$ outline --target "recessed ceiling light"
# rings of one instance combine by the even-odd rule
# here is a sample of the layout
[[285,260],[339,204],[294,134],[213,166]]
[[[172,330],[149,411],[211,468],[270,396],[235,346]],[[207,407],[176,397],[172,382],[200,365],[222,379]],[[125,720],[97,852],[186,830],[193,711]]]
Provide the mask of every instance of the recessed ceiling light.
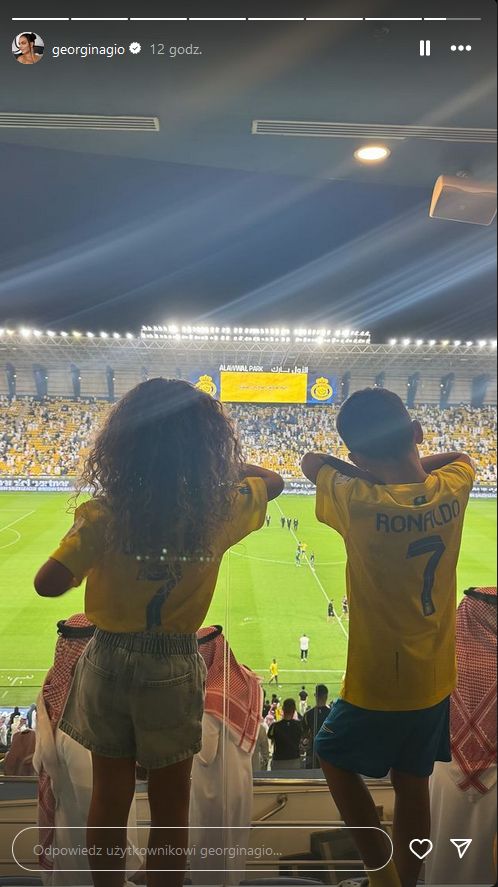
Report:
[[354,156],[356,160],[366,163],[372,163],[384,161],[389,157],[391,153],[390,149],[382,145],[366,145],[354,151]]

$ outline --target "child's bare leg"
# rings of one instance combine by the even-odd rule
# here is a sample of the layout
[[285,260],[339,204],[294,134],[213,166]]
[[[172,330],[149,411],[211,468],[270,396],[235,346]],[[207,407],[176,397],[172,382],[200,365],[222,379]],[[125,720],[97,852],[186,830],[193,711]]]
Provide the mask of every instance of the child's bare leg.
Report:
[[393,830],[394,859],[403,887],[415,887],[422,863],[409,849],[410,842],[414,839],[425,839],[430,837],[430,810],[429,779],[397,771],[391,771],[391,779],[395,793],[395,804]]
[[357,846],[366,868],[375,870],[385,866],[390,856],[390,847],[388,839],[383,833],[371,829],[381,829],[381,824],[372,798],[362,778],[355,773],[338,768],[324,760],[319,759],[331,793],[334,800],[346,825],[355,826],[370,827],[351,831],[351,835]]
[[125,876],[128,816],[135,789],[135,760],[130,758],[116,759],[92,754],[93,774],[93,789],[87,827],[87,848],[97,848],[98,855],[90,854],[88,858],[92,873],[94,887],[123,887]]
[[[149,771],[148,792],[151,815],[151,828],[148,847],[150,852],[147,859],[147,887],[180,887],[183,883],[187,856],[186,852],[188,845],[188,823],[190,792],[190,777],[192,765],[192,757],[179,763],[166,767]],[[169,845],[178,850],[178,855],[161,855],[161,849]],[[160,869],[176,869],[166,873]],[[183,828],[167,828],[170,826],[179,826]]]

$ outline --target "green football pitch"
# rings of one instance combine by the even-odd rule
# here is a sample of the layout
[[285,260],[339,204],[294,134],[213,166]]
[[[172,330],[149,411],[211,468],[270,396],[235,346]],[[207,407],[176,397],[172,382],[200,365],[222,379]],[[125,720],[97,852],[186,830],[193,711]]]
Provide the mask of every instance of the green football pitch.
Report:
[[[316,522],[312,497],[283,496],[269,506],[271,523],[236,546],[225,556],[215,594],[206,624],[221,624],[238,659],[268,679],[268,668],[272,657],[278,658],[280,673],[280,696],[295,696],[303,683],[311,693],[317,681],[326,683],[332,695],[337,693],[344,668],[348,626],[340,617],[327,623],[327,601],[331,598],[339,615],[345,586],[345,555],[342,541],[334,532]],[[16,704],[25,706],[33,702],[53,658],[57,621],[83,610],[83,589],[74,589],[58,599],[41,599],[33,590],[33,576],[72,523],[67,494],[35,493],[0,493],[0,709]],[[458,578],[459,592],[472,585],[495,585],[496,502],[492,500],[471,500],[466,521]],[[315,570],[306,563],[298,567],[294,560],[298,540],[307,543],[307,553],[315,552]],[[303,666],[300,660],[299,637],[304,631],[310,638],[309,661]],[[297,535],[280,525],[281,514],[300,520]]]

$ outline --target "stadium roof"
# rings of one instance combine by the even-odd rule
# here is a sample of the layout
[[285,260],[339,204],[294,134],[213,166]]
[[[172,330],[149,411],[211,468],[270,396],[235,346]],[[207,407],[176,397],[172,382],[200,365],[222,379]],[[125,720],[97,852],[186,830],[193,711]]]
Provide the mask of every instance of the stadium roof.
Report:
[[359,366],[363,369],[379,370],[382,366],[394,366],[413,371],[430,368],[432,372],[448,372],[458,368],[466,374],[488,372],[492,377],[496,377],[496,341],[464,342],[445,340],[436,342],[411,339],[387,343],[330,343],[319,341],[304,341],[298,336],[289,341],[263,341],[257,337],[235,340],[215,340],[215,334],[197,338],[144,338],[109,335],[91,337],[43,333],[39,331],[19,332],[0,330],[0,363],[47,364],[76,364],[125,367],[150,363],[151,367],[160,367],[160,372],[179,376],[191,367],[261,361],[265,366],[280,365],[284,367],[307,365],[318,371],[339,364],[349,369]]
[[[20,23],[14,27],[38,27],[47,44],[47,56],[28,82],[6,54],[0,61],[5,90],[1,108],[6,112],[152,116],[159,118],[160,129],[147,132],[13,128],[0,129],[0,165],[8,172],[1,192],[7,219],[0,252],[0,316],[5,320],[62,328],[111,328],[117,315],[131,330],[172,317],[196,316],[207,322],[276,322],[281,315],[314,327],[330,322],[366,327],[384,337],[412,329],[419,335],[484,336],[494,325],[494,232],[490,229],[428,219],[428,203],[438,174],[464,172],[478,178],[495,178],[495,32],[488,22],[387,22],[388,16],[401,17],[399,0],[341,0],[333,5],[335,16],[357,14],[380,21],[318,22],[171,23],[151,25],[124,23]],[[199,45],[203,55],[189,58],[154,57],[150,51],[111,60],[50,59],[53,44],[120,43],[152,34],[167,45]],[[333,123],[331,138],[253,134],[255,120]],[[379,132],[392,151],[387,163],[365,167],[352,158],[358,143]],[[416,16],[469,16],[468,1],[420,0]],[[473,0],[471,17],[494,14],[492,3]],[[320,0],[308,0],[304,8],[308,17],[327,15]],[[285,16],[304,14],[302,0],[287,0]],[[434,41],[431,58],[419,57],[419,37]],[[268,16],[267,5],[257,0],[250,5],[253,18]],[[451,53],[452,40],[474,44],[471,52]],[[203,3],[190,0],[188,14],[203,16]],[[153,16],[152,2],[143,1],[140,14]]]

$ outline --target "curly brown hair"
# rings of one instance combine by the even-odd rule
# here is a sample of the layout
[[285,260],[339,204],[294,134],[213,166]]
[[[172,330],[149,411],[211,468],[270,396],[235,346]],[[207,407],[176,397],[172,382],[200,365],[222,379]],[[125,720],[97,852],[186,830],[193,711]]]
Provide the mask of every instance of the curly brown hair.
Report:
[[111,410],[85,461],[78,491],[90,488],[94,496],[102,497],[112,515],[106,534],[109,549],[139,556],[157,557],[161,555],[195,557],[210,553],[212,541],[221,522],[229,519],[233,498],[234,486],[240,478],[242,461],[238,439],[232,424],[218,401],[184,381],[153,378],[138,385],[125,394]]

